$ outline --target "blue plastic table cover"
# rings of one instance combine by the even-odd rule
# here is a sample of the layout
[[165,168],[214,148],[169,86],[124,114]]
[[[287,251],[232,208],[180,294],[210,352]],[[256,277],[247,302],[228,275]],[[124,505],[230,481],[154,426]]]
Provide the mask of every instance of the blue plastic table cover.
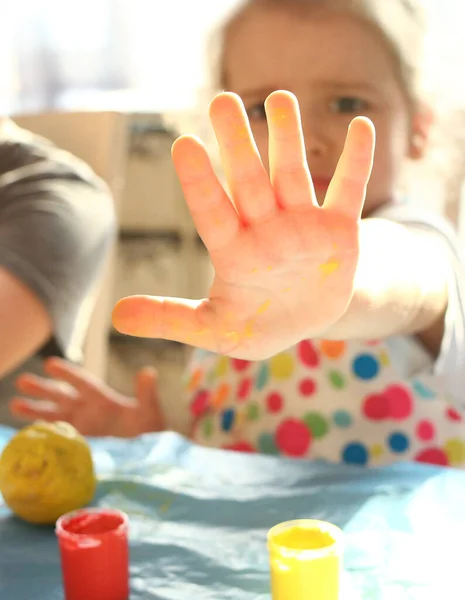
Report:
[[[292,460],[283,458],[238,454],[197,447],[173,432],[143,436],[135,440],[99,439],[90,441],[100,482],[94,505],[123,509],[130,515],[131,583],[131,600],[270,600],[270,588],[266,533],[274,524],[296,518],[314,518],[331,521],[344,529],[346,542],[342,600],[427,600],[433,599],[464,600],[465,540],[465,472],[414,464],[399,464],[386,468],[373,470]],[[0,600],[63,600],[58,549],[53,528],[35,527],[19,521],[0,501]],[[0,450],[12,434],[11,430],[0,427]]]

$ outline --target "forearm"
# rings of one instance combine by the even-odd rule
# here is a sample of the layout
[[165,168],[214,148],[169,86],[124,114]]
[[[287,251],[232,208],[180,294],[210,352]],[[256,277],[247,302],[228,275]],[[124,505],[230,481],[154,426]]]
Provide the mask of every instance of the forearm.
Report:
[[37,352],[51,335],[52,327],[51,320],[45,308],[37,297],[22,283],[5,269],[0,267],[0,334],[1,338],[0,349],[0,378]]
[[434,325],[445,311],[447,304],[447,280],[448,268],[446,254],[440,241],[436,241],[431,234],[418,230],[406,228],[402,225],[384,220],[368,219],[361,222],[360,233],[360,259],[356,275],[354,295],[350,304],[343,317],[325,332],[324,337],[331,339],[377,339],[400,333],[411,334],[420,334]]

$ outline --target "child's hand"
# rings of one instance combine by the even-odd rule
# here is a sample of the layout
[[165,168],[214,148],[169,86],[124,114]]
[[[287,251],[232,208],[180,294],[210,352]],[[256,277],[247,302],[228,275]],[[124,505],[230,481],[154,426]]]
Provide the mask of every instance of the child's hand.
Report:
[[240,358],[260,360],[269,357],[305,338],[319,336],[343,315],[352,297],[359,250],[358,227],[373,160],[374,144],[374,127],[366,118],[355,118],[350,128],[344,150],[322,207],[318,207],[308,169],[297,101],[289,92],[275,92],[268,97],[266,104],[270,145],[270,178],[263,166],[254,142],[242,103],[236,95],[229,93],[221,94],[212,101],[210,115],[217,137],[232,201],[215,176],[208,155],[200,142],[191,137],[180,137],[173,147],[173,159],[195,224],[209,252],[215,271],[215,278],[207,299],[195,301],[139,296],[124,299],[116,305],[113,316],[115,327],[124,333],[138,336],[171,339]]
[[143,369],[136,375],[135,390],[135,399],[117,393],[86,371],[63,360],[54,358],[46,361],[45,370],[53,379],[49,379],[30,374],[23,375],[18,378],[16,384],[18,390],[21,394],[38,400],[20,397],[13,399],[10,406],[12,414],[28,421],[39,419],[49,421],[61,420],[72,424],[81,434],[89,436],[112,436],[125,438],[134,437],[143,433],[164,430],[164,420],[159,404],[156,388],[156,373],[150,369]]

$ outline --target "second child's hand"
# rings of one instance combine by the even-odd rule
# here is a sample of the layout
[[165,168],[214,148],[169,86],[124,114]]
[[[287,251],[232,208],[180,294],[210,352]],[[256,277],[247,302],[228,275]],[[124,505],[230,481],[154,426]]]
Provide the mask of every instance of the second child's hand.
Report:
[[207,298],[199,301],[145,296],[136,296],[121,300],[114,309],[113,321],[116,328],[129,335],[174,340],[238,358],[262,360],[306,338],[319,336],[342,316],[351,300],[359,254],[359,224],[373,161],[375,135],[372,123],[363,117],[354,119],[349,129],[344,149],[323,205],[318,206],[307,164],[299,110],[296,98],[288,92],[280,91],[270,95],[266,102],[270,150],[270,177],[263,165],[254,141],[242,101],[232,93],[219,94],[211,104],[210,116],[217,138],[229,190],[229,195],[217,179],[205,147],[195,138],[183,135],[173,146],[173,160],[195,225],[207,248],[215,271],[215,277]]

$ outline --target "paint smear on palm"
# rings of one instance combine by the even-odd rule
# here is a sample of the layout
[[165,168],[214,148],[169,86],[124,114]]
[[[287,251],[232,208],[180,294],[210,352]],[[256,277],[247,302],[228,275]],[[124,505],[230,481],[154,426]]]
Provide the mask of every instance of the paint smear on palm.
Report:
[[335,260],[331,260],[321,265],[320,266],[320,270],[324,277],[328,276],[335,272],[339,267],[339,262]]

